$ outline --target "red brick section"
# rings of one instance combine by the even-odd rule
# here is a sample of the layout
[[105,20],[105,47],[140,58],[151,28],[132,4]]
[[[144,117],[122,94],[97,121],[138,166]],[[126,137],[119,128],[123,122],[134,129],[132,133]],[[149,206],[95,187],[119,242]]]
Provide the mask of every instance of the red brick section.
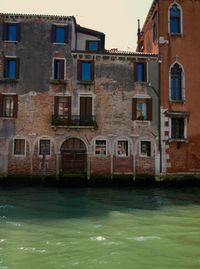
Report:
[[155,161],[153,157],[151,158],[145,158],[137,157],[136,160],[136,174],[154,174],[155,172]]
[[91,175],[110,175],[110,163],[111,165],[110,157],[92,157],[91,160]]
[[128,157],[118,157],[114,156],[113,159],[113,172],[116,173],[133,173],[133,158],[132,156]]

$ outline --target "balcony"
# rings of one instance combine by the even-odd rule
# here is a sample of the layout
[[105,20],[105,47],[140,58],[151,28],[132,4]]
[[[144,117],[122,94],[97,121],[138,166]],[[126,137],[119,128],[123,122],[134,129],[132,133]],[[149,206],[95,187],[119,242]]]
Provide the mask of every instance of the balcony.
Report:
[[97,128],[96,118],[95,116],[83,117],[79,115],[67,115],[69,116],[63,115],[52,115],[52,126],[55,127],[73,128]]

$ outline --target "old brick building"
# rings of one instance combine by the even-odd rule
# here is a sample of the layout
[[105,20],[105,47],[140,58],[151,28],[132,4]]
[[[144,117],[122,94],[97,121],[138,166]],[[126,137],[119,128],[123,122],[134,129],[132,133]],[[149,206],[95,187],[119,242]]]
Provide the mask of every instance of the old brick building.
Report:
[[134,177],[138,174],[158,174],[160,166],[158,121],[159,123],[158,76],[158,60],[156,54],[119,52],[115,50],[105,50],[105,37],[103,33],[79,26],[73,17],[10,14],[0,14],[0,175],[16,174],[33,175],[50,174],[54,175],[80,173],[85,175],[89,178],[94,175],[111,176],[115,174],[129,174]]
[[180,0],[175,1],[171,0],[154,0],[150,9],[145,23],[141,32],[138,30],[138,50],[147,53],[154,53],[159,54],[160,70],[161,123],[162,153],[162,173],[200,173],[200,145],[199,141],[200,135],[199,114],[200,110],[198,104],[200,95],[199,86],[200,50],[199,52],[200,40],[199,34],[197,30],[200,25],[199,15],[200,9],[200,1]]

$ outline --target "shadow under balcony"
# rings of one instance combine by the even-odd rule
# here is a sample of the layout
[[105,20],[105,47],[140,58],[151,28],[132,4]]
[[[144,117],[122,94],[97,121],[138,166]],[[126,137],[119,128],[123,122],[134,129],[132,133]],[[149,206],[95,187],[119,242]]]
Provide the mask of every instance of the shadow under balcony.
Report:
[[52,115],[52,120],[51,124],[53,128],[61,127],[64,128],[72,128],[70,129],[79,128],[88,128],[95,129],[97,128],[96,117],[94,116],[83,117],[79,115],[70,115],[66,116],[60,115]]

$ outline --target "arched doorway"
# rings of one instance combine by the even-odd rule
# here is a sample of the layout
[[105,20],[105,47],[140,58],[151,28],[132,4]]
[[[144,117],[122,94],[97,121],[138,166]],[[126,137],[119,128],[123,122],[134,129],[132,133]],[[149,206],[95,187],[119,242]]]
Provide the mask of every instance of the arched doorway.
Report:
[[78,173],[86,173],[87,169],[87,150],[85,145],[83,141],[79,139],[75,138],[69,138],[62,144],[61,149],[62,173],[73,173],[75,174]]

